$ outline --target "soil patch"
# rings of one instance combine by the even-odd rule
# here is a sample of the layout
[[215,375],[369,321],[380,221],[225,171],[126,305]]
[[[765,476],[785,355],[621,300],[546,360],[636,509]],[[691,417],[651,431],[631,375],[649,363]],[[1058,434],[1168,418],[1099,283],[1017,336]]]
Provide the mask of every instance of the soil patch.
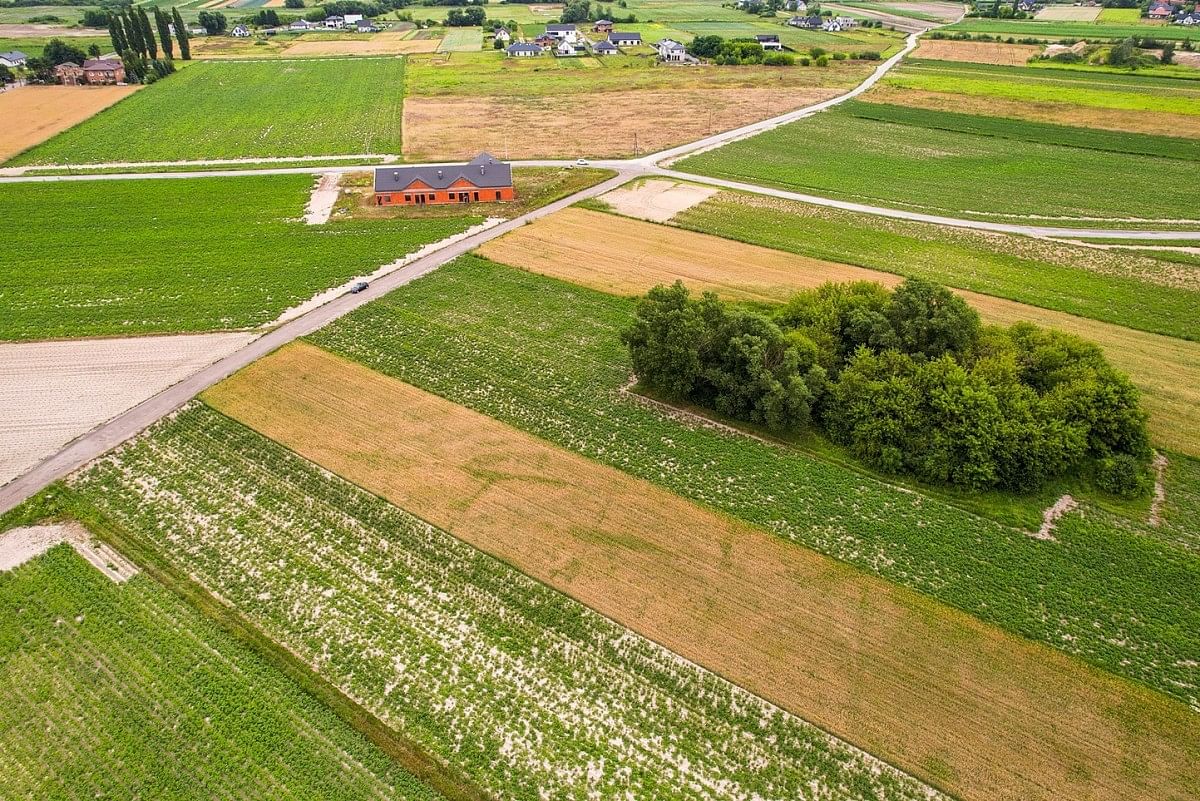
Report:
[[439,43],[440,39],[407,39],[407,32],[399,33],[379,33],[367,39],[321,41],[320,39],[308,39],[296,42],[284,50],[282,54],[289,57],[300,56],[344,55],[392,55],[435,52]]
[[[656,285],[682,280],[694,291],[709,290],[729,298],[762,302],[781,302],[797,291],[831,281],[871,280],[892,288],[903,280],[903,276],[805,257],[708,235],[578,208],[568,208],[483,245],[478,253],[498,262],[619,295],[639,295]],[[1098,343],[1115,366],[1128,373],[1144,394],[1144,404],[1150,415],[1150,431],[1157,442],[1192,455],[1200,455],[1200,343],[1151,334],[982,294],[958,291],[988,322],[1008,325],[1020,321],[1061,329]]]
[[[403,154],[411,160],[469,158],[484,150],[514,158],[563,157],[623,157],[649,153],[776,115],[835,96],[843,90],[832,88],[787,88],[747,87],[714,89],[645,90],[520,97],[406,97],[403,112]],[[608,113],[614,104],[620,105],[620,113]]]
[[136,91],[140,86],[108,86],[86,87],[60,86],[25,86],[0,93],[0,118],[5,121],[0,127],[0,163],[5,160],[83,121]]
[[1095,21],[1100,15],[1103,9],[1099,6],[1090,7],[1082,6],[1051,5],[1044,8],[1036,13],[1034,19],[1040,21],[1079,21],[1088,22]]
[[984,42],[922,39],[915,57],[935,60],[1013,66],[1023,66],[1031,57],[1039,55],[1042,51],[1042,46],[1036,45],[1007,44],[1000,42]]
[[634,185],[618,188],[598,198],[623,215],[656,222],[667,222],[679,213],[693,207],[717,193],[719,189],[661,179],[646,179]]
[[[717,513],[411,386],[303,343],[279,350],[206,393],[206,401],[320,464],[669,648],[966,801],[1064,799],[1164,799],[1187,793],[1195,754],[1194,714],[1183,705],[1088,667],[1057,651],[1011,636],[966,615]],[[1136,776],[1122,766],[1137,764]]]
[[83,526],[74,521],[61,523],[14,528],[0,534],[0,572],[13,569],[39,556],[60,543],[69,543],[85,560],[111,580],[118,583],[124,582],[139,572],[137,567],[106,544],[97,542]]

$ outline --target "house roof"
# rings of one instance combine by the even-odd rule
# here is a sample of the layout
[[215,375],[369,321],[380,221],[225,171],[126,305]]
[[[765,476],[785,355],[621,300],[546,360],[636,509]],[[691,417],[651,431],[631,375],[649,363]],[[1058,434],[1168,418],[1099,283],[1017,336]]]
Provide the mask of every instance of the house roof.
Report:
[[89,59],[84,62],[83,67],[84,70],[112,70],[123,66],[123,61],[116,59]]
[[641,34],[637,32],[622,32],[614,31],[609,33],[608,38],[610,41],[615,40],[641,40]]
[[506,48],[506,51],[510,54],[521,52],[534,52],[541,53],[543,49],[539,46],[527,43],[515,43]]
[[81,66],[73,62],[65,62],[55,66],[56,70],[60,68],[70,68],[79,69]]
[[19,60],[27,58],[26,54],[20,51],[14,51],[16,50],[0,53],[0,58],[12,61]]
[[545,27],[547,32],[558,31],[573,31],[577,30],[577,26],[574,24],[549,24]]
[[593,24],[598,25],[611,25],[614,23],[610,20],[604,19],[600,19]]
[[679,49],[684,49],[683,45],[676,41],[669,39],[663,39],[656,43],[656,48],[674,50]]
[[499,161],[484,151],[468,163],[437,166],[385,166],[375,168],[374,187],[375,192],[401,191],[419,180],[434,189],[446,189],[461,179],[465,179],[476,187],[489,188],[507,187],[512,185],[511,165]]
[[618,49],[611,41],[606,40],[602,40],[596,43],[595,50],[614,51]]
[[774,34],[757,34],[755,37],[758,42],[779,42],[779,36]]

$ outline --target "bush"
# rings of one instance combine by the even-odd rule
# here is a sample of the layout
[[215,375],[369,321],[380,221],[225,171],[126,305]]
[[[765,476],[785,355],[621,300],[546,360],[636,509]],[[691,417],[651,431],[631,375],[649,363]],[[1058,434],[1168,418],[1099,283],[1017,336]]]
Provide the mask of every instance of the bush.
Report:
[[847,54],[843,52],[836,52],[832,54],[833,60],[838,61],[846,60]]
[[782,53],[768,53],[763,56],[762,64],[768,66],[793,66],[795,62],[793,55]]
[[1099,460],[1096,467],[1094,482],[1098,488],[1114,496],[1127,499],[1133,499],[1146,495],[1154,485],[1149,468],[1143,463],[1132,456],[1124,454]]
[[858,53],[856,57],[861,60],[876,61],[881,60],[881,54],[876,51],[865,51]]
[[801,56],[798,60],[799,65],[807,67],[811,65],[811,59],[806,56]]
[[829,55],[821,55],[815,59],[815,65],[819,67],[824,67],[828,66],[829,62]]

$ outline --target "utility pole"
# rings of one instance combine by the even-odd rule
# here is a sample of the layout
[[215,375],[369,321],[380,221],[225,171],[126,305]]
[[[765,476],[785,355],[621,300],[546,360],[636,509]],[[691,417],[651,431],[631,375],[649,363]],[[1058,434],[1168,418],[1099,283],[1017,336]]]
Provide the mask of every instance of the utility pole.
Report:
[[634,133],[634,144],[635,158],[640,154],[639,150],[638,137],[636,130]]

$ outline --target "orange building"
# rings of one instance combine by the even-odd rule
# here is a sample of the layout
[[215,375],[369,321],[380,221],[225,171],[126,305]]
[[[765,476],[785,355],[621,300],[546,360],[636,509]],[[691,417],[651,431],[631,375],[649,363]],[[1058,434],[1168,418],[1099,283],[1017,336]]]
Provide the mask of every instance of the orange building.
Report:
[[515,199],[510,164],[498,161],[488,153],[482,153],[467,164],[399,167],[389,166],[375,168],[374,193],[376,205],[428,205],[458,203],[510,201]]

